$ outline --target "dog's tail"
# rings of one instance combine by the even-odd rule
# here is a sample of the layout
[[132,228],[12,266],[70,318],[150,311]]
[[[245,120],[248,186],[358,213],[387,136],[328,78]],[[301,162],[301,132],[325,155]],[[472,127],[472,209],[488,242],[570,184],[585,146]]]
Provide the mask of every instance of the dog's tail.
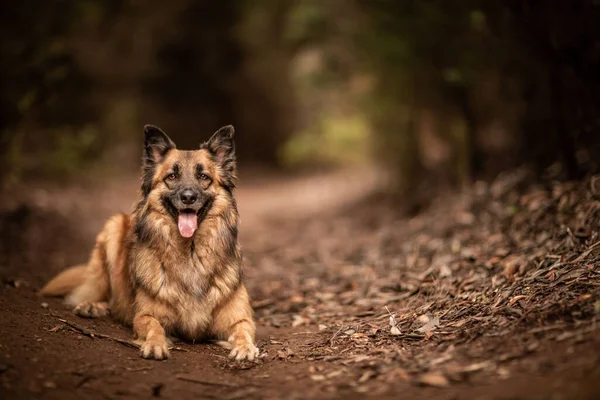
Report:
[[79,265],[70,268],[60,273],[44,286],[39,293],[45,296],[66,296],[79,286],[83,285],[86,279],[86,273],[87,265]]
[[129,226],[129,216],[122,214],[110,217],[102,231],[98,235],[87,265],[79,265],[68,269],[60,273],[41,289],[40,294],[48,296],[64,296],[66,304],[76,306],[84,302],[90,302],[107,301],[110,296],[109,267],[115,265],[123,249],[123,242]]

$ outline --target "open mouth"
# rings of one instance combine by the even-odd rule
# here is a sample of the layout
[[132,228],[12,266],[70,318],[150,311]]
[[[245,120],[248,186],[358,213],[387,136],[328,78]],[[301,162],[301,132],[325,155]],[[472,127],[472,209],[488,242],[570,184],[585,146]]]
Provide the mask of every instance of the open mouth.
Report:
[[189,238],[193,236],[198,226],[198,216],[197,211],[190,209],[185,209],[178,212],[178,228],[181,235],[186,238]]

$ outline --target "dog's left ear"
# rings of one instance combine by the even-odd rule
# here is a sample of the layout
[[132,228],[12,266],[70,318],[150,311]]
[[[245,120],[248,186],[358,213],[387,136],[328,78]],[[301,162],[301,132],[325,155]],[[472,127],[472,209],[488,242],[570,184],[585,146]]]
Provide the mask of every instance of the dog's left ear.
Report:
[[209,151],[216,159],[219,164],[224,165],[228,163],[235,162],[235,146],[233,137],[235,132],[233,125],[228,125],[218,129],[206,143],[206,147]]

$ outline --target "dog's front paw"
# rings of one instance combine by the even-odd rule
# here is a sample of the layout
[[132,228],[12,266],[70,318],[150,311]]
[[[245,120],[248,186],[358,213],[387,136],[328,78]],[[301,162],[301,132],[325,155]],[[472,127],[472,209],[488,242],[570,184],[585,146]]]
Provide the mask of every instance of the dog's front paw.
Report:
[[234,359],[238,361],[246,359],[252,361],[259,356],[259,349],[251,342],[245,341],[239,344],[239,342],[235,344],[229,355],[229,359]]
[[106,316],[109,314],[108,304],[104,302],[84,302],[77,305],[73,310],[74,314],[80,317],[87,318],[98,318]]
[[166,341],[146,340],[141,346],[140,350],[140,354],[143,358],[148,359],[162,360],[169,358],[169,352],[167,343]]

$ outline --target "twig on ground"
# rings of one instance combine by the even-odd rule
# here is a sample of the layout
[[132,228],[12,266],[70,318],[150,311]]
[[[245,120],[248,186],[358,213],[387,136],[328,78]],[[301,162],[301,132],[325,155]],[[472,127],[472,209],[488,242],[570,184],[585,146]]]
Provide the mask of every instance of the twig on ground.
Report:
[[212,386],[222,386],[226,387],[239,388],[243,386],[254,386],[252,385],[240,385],[223,381],[219,382],[210,381],[204,380],[194,376],[186,375],[177,375],[176,378],[180,380],[190,382],[202,384]]
[[574,260],[570,263],[575,263],[579,262],[583,260],[599,245],[600,245],[600,240],[592,245],[584,252],[580,255]]
[[134,342],[123,339],[113,337],[105,334],[92,332],[82,327],[63,318],[57,318],[66,325],[73,330],[78,332],[86,336],[93,338],[107,339],[126,346],[137,349],[141,347]]
[[343,329],[344,325],[341,325],[340,327],[333,335],[330,339],[329,341],[330,345],[330,347],[333,347],[334,345],[334,341],[335,339],[341,331]]
[[[93,332],[73,322],[71,322],[60,316],[53,313],[50,309],[50,314],[66,325],[72,330],[94,339],[95,338],[105,339],[110,340],[128,347],[136,349],[140,349],[140,345],[132,341],[118,338],[105,334]],[[171,347],[170,350],[175,351],[185,352],[189,352],[188,350],[178,347]]]
[[71,322],[64,318],[54,313],[50,309],[50,314],[55,317],[61,322],[68,326],[72,330],[82,334],[91,338],[96,338],[112,340],[113,341],[132,348],[138,349],[141,347],[134,342],[123,339],[113,337],[105,334],[97,333],[92,332],[85,328],[75,323]]

